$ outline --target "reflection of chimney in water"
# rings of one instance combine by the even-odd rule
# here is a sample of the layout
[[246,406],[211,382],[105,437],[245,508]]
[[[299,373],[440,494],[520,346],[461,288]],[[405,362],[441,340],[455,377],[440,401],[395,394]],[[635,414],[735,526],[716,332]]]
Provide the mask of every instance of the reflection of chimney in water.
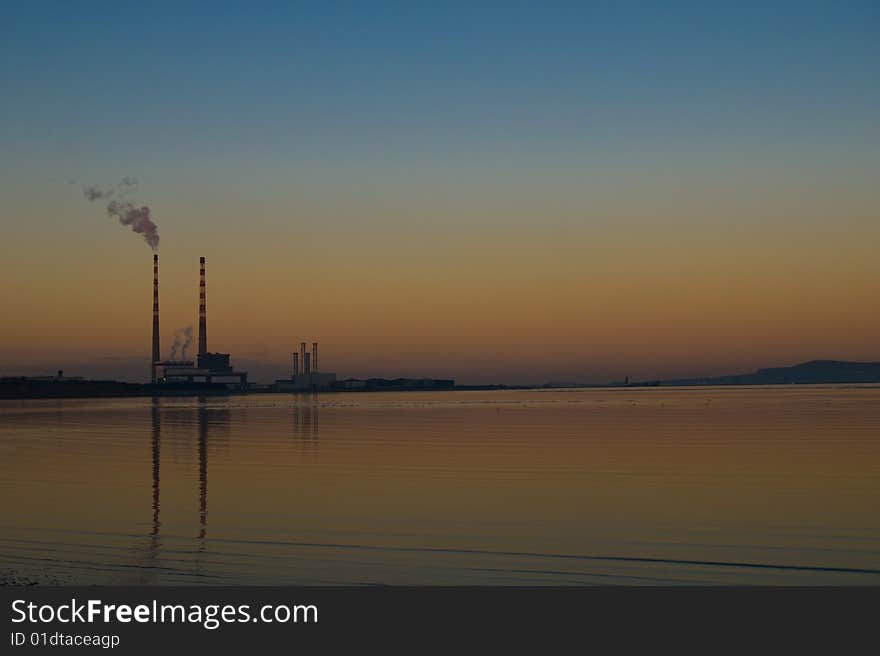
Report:
[[313,422],[312,426],[313,434],[313,438],[317,441],[318,433],[318,417],[319,413],[317,404],[314,409],[313,416]]
[[152,508],[153,514],[152,518],[151,541],[151,546],[150,551],[153,556],[158,548],[158,542],[160,510],[160,440],[161,436],[159,399],[153,396],[151,412],[152,426]]
[[206,402],[205,397],[198,397],[198,443],[199,473],[200,493],[199,497],[200,517],[200,527],[199,538],[202,542],[199,550],[204,550],[204,540],[206,536],[207,520],[207,482],[208,460],[207,444],[208,438],[208,411],[205,405]]
[[294,435],[299,438],[309,443],[317,444],[318,439],[319,417],[319,407],[312,398],[310,404],[295,405],[293,409],[293,421]]

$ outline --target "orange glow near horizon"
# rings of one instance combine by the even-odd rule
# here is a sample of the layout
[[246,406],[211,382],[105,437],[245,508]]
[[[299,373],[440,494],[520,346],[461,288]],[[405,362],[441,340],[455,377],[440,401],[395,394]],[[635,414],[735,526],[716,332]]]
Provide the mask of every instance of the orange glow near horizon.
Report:
[[[277,225],[279,234],[214,236],[201,246],[189,239],[166,238],[159,258],[163,354],[175,329],[197,324],[198,256],[207,255],[209,348],[233,353],[233,361],[274,363],[281,376],[299,340],[320,341],[324,367],[343,376],[443,376],[467,382],[599,381],[732,373],[820,358],[880,360],[875,327],[880,323],[879,286],[874,245],[880,241],[854,240],[848,226],[813,228],[810,242],[794,240],[783,230],[769,226],[739,230],[668,224],[668,234],[648,222],[611,223],[595,234],[585,226],[535,226],[492,232],[483,228],[455,231],[423,225],[424,232],[394,233],[387,224],[380,234],[320,235],[318,229],[304,239]],[[105,243],[73,245],[58,242],[41,245],[40,264],[32,264],[32,252],[13,249],[3,261],[8,317],[2,328],[3,373],[68,369],[73,376],[84,362],[149,357],[151,255],[117,226],[103,226]],[[880,233],[866,221],[860,224],[861,234]]]

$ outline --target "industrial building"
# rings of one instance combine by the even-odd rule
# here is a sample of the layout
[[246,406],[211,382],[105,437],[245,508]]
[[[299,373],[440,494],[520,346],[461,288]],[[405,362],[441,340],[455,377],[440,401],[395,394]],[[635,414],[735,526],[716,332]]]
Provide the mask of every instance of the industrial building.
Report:
[[[248,390],[248,372],[235,369],[230,362],[230,353],[212,352],[208,350],[206,301],[206,257],[200,257],[198,347],[195,360],[186,358],[186,348],[190,342],[192,330],[187,328],[187,340],[180,359],[175,358],[177,349],[172,347],[172,358],[163,360],[161,356],[160,342],[158,253],[153,255],[153,304],[152,327],[151,389],[153,393],[171,394],[189,391],[222,393],[231,389]],[[277,379],[271,386],[254,386],[254,390],[285,392],[331,391],[365,391],[430,390],[451,389],[455,387],[454,379],[390,379],[372,378],[364,380],[349,379],[338,382],[335,373],[322,371],[319,365],[317,341],[311,343],[311,350],[307,349],[307,341],[301,341],[297,352],[292,353],[292,371],[288,378]]]
[[200,257],[199,314],[199,327],[197,360],[160,360],[159,315],[158,254],[154,254],[153,313],[151,383],[163,385],[191,385],[195,384],[235,386],[240,389],[247,389],[247,372],[235,370],[230,363],[230,354],[208,352],[207,337],[205,257]]
[[273,387],[279,391],[315,391],[332,389],[336,382],[336,377],[334,373],[321,372],[318,367],[318,343],[313,341],[311,353],[307,352],[305,340],[300,345],[300,351],[293,353],[293,363],[292,374],[290,378],[276,380]]
[[339,390],[348,391],[398,391],[421,390],[447,390],[455,388],[455,381],[451,379],[421,379],[399,378],[394,379],[372,378],[364,380],[350,378],[338,382],[334,387]]

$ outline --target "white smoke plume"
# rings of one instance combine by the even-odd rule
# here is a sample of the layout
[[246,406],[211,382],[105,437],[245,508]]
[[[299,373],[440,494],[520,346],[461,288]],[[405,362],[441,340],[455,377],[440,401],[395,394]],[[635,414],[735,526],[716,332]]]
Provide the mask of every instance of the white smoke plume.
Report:
[[180,360],[186,360],[188,350],[191,346],[193,334],[192,325],[186,327],[177,329],[174,334],[173,341],[170,348],[170,360],[175,361],[180,354]]
[[125,177],[116,185],[108,189],[102,189],[95,185],[88,186],[83,189],[84,197],[91,202],[104,199],[109,200],[106,210],[109,215],[117,219],[122,225],[129,226],[136,233],[141,235],[154,252],[158,250],[159,240],[158,227],[152,219],[150,207],[144,206],[138,207],[126,198],[131,193],[137,189],[137,180],[130,177]]

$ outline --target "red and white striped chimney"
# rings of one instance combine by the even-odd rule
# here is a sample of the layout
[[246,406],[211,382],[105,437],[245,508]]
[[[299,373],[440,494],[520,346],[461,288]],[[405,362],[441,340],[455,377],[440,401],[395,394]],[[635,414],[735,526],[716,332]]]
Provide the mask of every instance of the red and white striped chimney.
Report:
[[153,283],[153,312],[152,337],[151,383],[156,383],[156,364],[160,359],[159,315],[158,259],[158,254],[154,254],[153,261],[154,276]]
[[206,316],[206,300],[205,277],[205,257],[200,257],[200,277],[199,300],[199,342],[198,355],[203,355],[207,353]]

